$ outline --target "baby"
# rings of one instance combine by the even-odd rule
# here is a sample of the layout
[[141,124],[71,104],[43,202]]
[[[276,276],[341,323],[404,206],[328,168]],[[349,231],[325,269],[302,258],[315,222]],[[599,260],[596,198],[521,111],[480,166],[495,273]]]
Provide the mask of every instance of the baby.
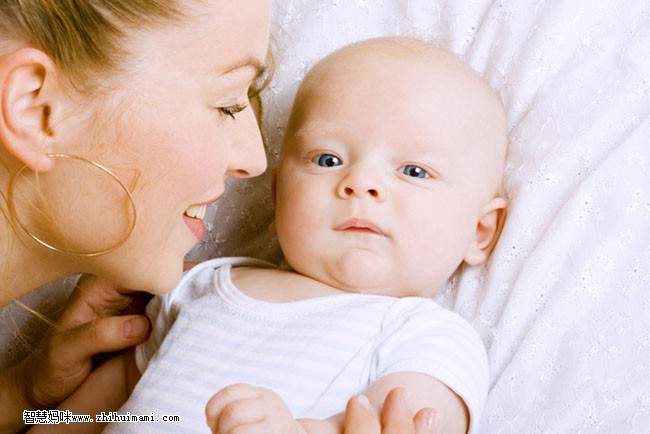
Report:
[[427,43],[405,38],[378,38],[348,46],[325,58],[308,73],[296,96],[278,166],[274,170],[275,229],[290,271],[254,259],[228,258],[204,262],[185,275],[176,291],[152,301],[147,309],[155,329],[147,342],[136,349],[136,361],[143,376],[119,415],[180,415],[180,423],[154,424],[112,423],[105,432],[198,432],[205,427],[204,409],[212,432],[225,434],[239,426],[250,432],[294,433],[341,432],[342,416],[349,397],[363,393],[375,408],[381,409],[390,390],[401,386],[413,413],[426,406],[436,410],[434,433],[474,433],[487,392],[488,372],[485,350],[479,337],[461,317],[438,306],[431,298],[463,261],[473,266],[485,261],[497,240],[508,203],[499,194],[507,141],[506,119],[500,99],[473,70],[449,53]]

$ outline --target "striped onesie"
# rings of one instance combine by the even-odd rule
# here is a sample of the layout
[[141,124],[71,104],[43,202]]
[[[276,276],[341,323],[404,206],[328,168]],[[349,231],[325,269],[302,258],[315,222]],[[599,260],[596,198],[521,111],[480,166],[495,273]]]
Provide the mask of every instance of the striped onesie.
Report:
[[117,413],[135,415],[180,415],[180,423],[111,423],[104,432],[113,433],[140,433],[155,432],[186,433],[209,432],[204,413],[206,403],[213,394],[229,384],[246,383],[271,389],[284,399],[295,418],[325,418],[344,411],[349,398],[364,391],[373,381],[389,373],[408,371],[431,375],[448,386],[464,400],[470,412],[470,433],[476,427],[487,391],[488,373],[486,354],[481,340],[469,324],[458,315],[443,308],[430,299],[415,297],[396,298],[387,296],[349,293],[325,296],[286,303],[273,303],[252,299],[238,290],[230,279],[230,268],[237,265],[273,267],[267,263],[247,258],[222,258],[202,263],[186,274],[176,289],[167,295],[154,298],[147,308],[154,329],[150,338],[136,349],[136,360],[143,375],[130,398]]

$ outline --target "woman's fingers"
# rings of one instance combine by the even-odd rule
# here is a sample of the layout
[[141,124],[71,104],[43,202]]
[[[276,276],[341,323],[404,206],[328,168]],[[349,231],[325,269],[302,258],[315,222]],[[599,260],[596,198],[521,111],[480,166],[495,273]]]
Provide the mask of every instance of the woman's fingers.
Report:
[[436,427],[435,425],[437,413],[431,408],[424,408],[420,410],[413,417],[406,398],[406,392],[402,387],[398,387],[391,390],[384,401],[384,406],[382,410],[382,417],[383,429],[382,434],[400,434],[404,433],[423,434],[432,434],[436,433]]
[[383,428],[382,434],[415,434],[414,422],[412,414],[406,402],[405,389],[398,387],[391,390],[386,397],[384,403],[381,416],[382,420]]
[[381,425],[378,414],[371,406],[366,396],[362,395],[358,395],[350,399],[347,404],[343,430],[344,434],[382,434]]
[[134,315],[123,317],[100,318],[70,330],[52,334],[36,353],[19,365],[17,374],[22,378],[21,384],[25,387],[24,394],[28,403],[35,408],[45,408],[55,406],[69,396],[86,378],[92,369],[92,356],[98,353],[117,351],[131,346],[140,342],[146,338],[149,328],[149,323],[146,317]]
[[415,434],[434,434],[438,432],[436,428],[436,423],[437,413],[434,409],[430,408],[424,408],[417,412],[413,419],[415,427]]
[[[34,408],[46,408],[55,406],[69,396],[86,378],[93,366],[93,356],[122,350],[144,341],[148,335],[150,327],[148,319],[142,315],[130,315],[114,316],[129,308],[137,295],[120,289],[105,280],[91,276],[84,276],[80,281],[61,318],[53,328],[47,338],[32,355],[16,367],[15,373],[19,378],[25,400]],[[138,306],[136,310],[142,312],[144,306]]]
[[54,328],[55,332],[71,329],[100,317],[103,317],[120,314],[131,305],[135,298],[136,293],[120,288],[105,279],[90,275],[84,275],[79,281],[73,293],[69,299],[63,314],[57,322]]
[[368,400],[364,395],[357,396],[348,401],[345,417],[344,434],[436,434],[435,422],[437,413],[432,408],[422,408],[414,417],[406,401],[405,390],[399,387],[390,391],[385,398],[380,417],[375,411]]
[[[81,278],[62,315],[53,329],[49,344],[50,350],[58,353],[70,363],[101,353],[107,353],[120,350],[142,342],[149,334],[149,321],[142,314],[151,295],[124,290],[104,279],[89,275],[85,275]],[[62,350],[57,349],[62,346]]]
[[98,353],[102,353],[118,351],[140,343],[148,336],[149,328],[149,320],[143,315],[127,315],[101,318],[88,322],[72,329],[53,334],[50,339],[49,350],[53,360],[58,360],[61,366],[74,366]]

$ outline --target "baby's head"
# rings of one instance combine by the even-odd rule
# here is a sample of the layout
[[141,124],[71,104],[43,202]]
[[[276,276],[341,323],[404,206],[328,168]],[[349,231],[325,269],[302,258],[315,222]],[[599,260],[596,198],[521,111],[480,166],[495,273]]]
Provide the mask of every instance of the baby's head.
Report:
[[308,74],[299,88],[288,124],[275,182],[276,231],[287,262],[295,271],[346,291],[400,296],[433,294],[463,262],[474,265],[484,262],[497,241],[507,202],[499,196],[507,142],[506,116],[500,99],[480,76],[455,56],[430,44],[406,38],[378,38],[345,47],[322,60]]

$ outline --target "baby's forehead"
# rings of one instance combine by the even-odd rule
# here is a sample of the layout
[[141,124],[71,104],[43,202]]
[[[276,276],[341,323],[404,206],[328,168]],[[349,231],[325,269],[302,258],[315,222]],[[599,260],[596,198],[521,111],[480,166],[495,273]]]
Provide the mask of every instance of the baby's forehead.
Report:
[[312,70],[309,75],[317,75],[327,72],[331,69],[337,69],[342,68],[360,73],[369,73],[391,65],[408,65],[412,67],[417,66],[421,71],[436,72],[452,71],[457,69],[476,74],[456,56],[432,43],[406,38],[390,37],[372,39],[349,45],[338,50],[321,60]]
[[[304,79],[298,94],[299,99],[305,96],[317,97],[329,92],[330,96],[343,92],[360,94],[370,86],[373,91],[384,94],[388,97],[399,91],[404,98],[416,94],[426,94],[432,103],[455,97],[500,105],[500,100],[478,73],[453,54],[430,43],[404,38],[379,38],[347,46],[329,55],[313,67]],[[416,82],[417,86],[407,84]]]
[[[360,98],[371,96],[376,100],[392,101],[395,106],[400,102],[413,102],[416,108],[425,109],[429,106],[440,106],[447,111],[448,117],[459,116],[465,118],[484,117],[485,112],[504,112],[500,98],[480,75],[455,55],[430,43],[406,38],[379,38],[365,41],[345,47],[328,56],[312,68],[303,81],[298,93],[296,101],[302,109],[306,105],[317,104],[351,94]],[[373,110],[372,106],[365,110]]]

